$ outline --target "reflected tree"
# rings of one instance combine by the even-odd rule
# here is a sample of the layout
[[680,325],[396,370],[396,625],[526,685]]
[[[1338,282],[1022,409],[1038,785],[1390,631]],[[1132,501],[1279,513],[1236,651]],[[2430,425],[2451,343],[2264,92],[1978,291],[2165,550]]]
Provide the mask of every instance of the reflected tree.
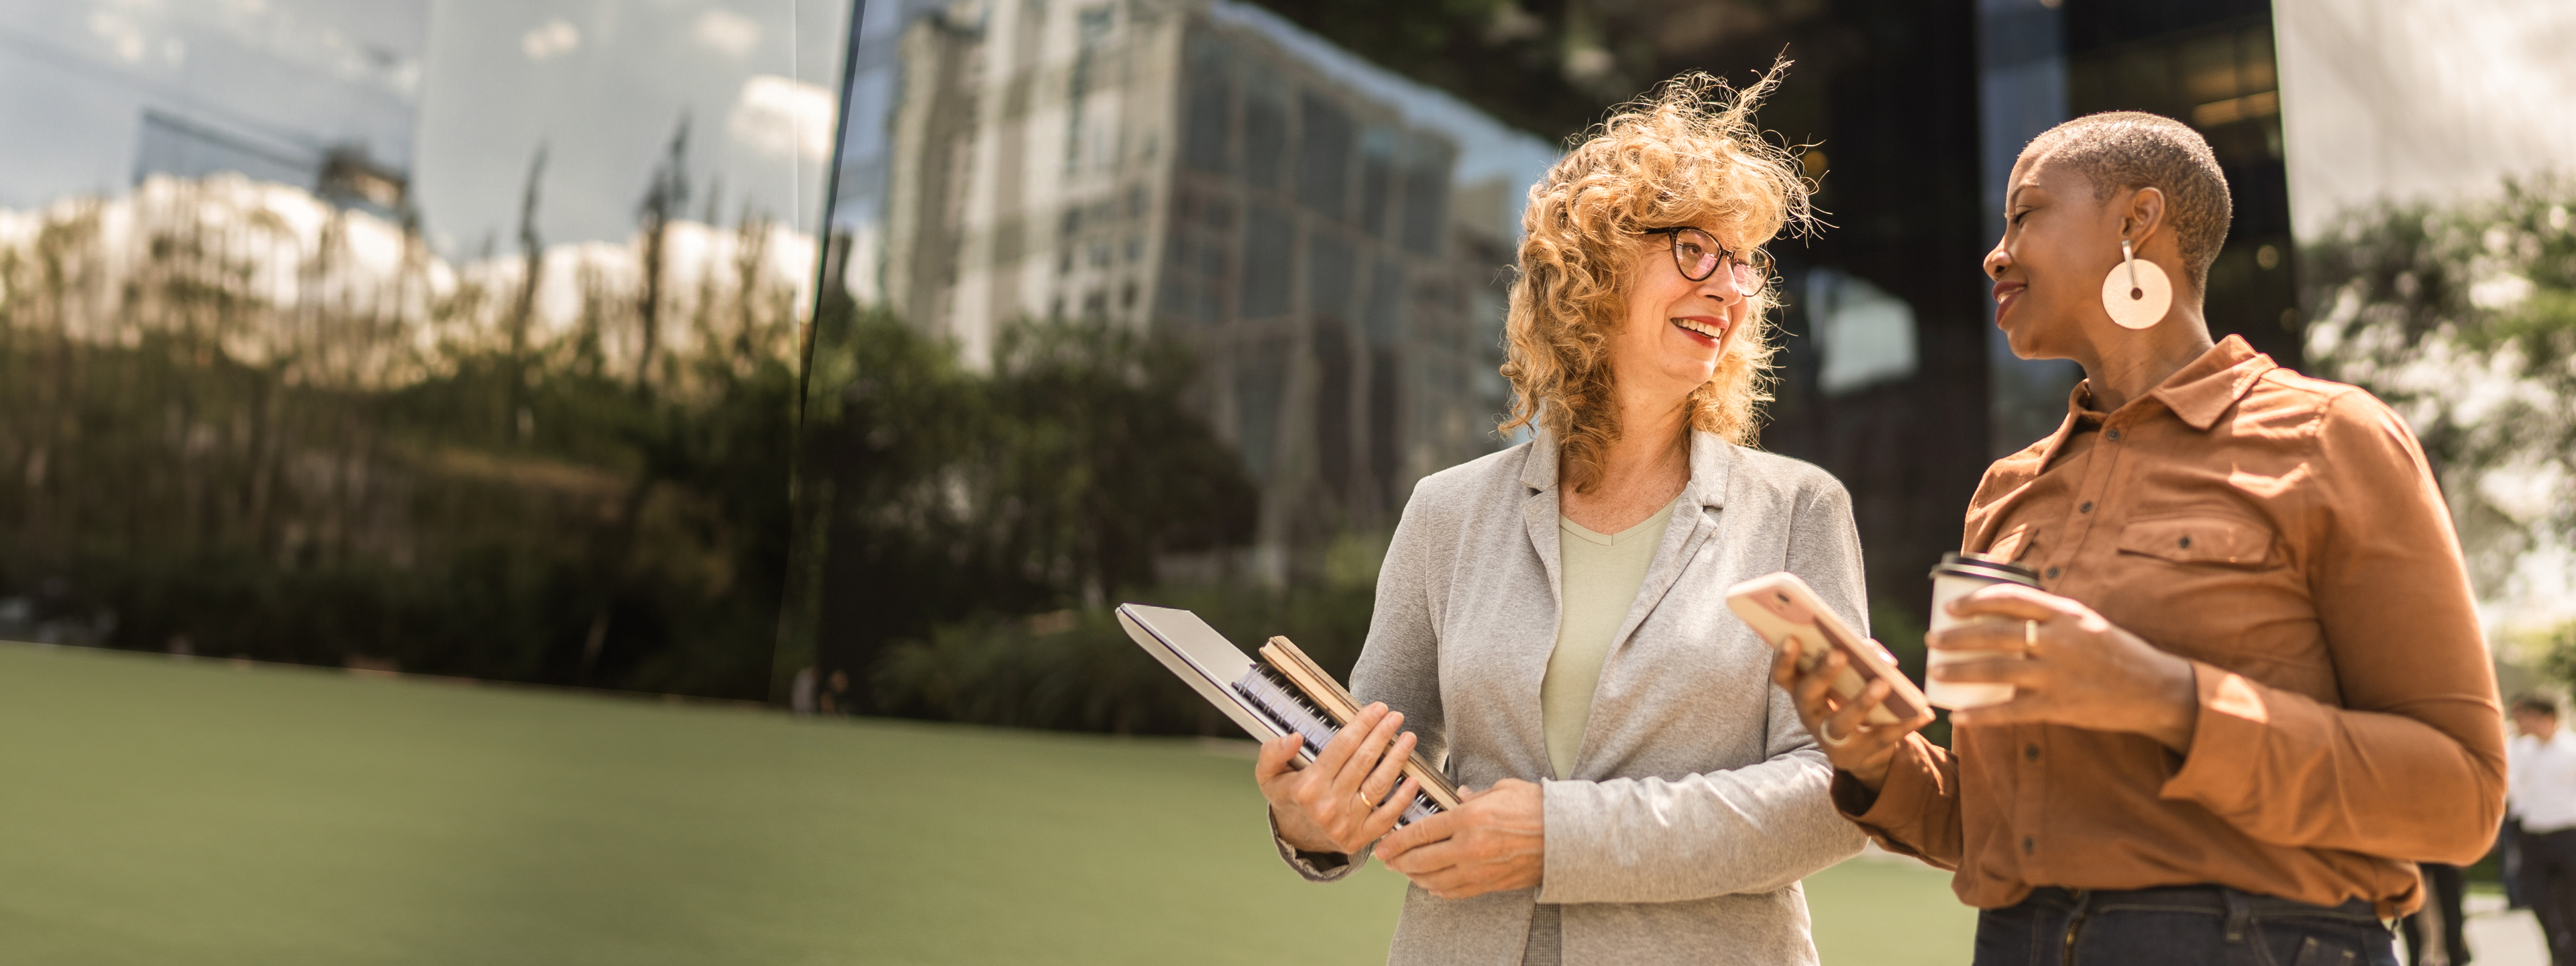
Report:
[[2576,222],[2576,178],[2507,181],[2496,199],[2455,206],[2407,205],[2381,207],[2351,215],[2327,240],[2302,251],[2310,286],[2309,355],[2324,375],[2364,386],[2397,408],[2416,430],[2446,492],[2482,595],[2500,594],[2526,551],[2576,535],[2576,504],[2565,497],[2576,481]]
[[1003,337],[991,372],[971,373],[958,364],[953,347],[877,310],[862,310],[843,299],[828,303],[817,330],[797,491],[805,542],[795,569],[801,610],[784,615],[782,665],[841,672],[843,710],[872,708],[864,685],[897,642],[924,639],[946,622],[995,620],[1108,601],[1154,583],[1156,561],[1165,554],[1239,545],[1250,538],[1258,498],[1239,461],[1181,401],[1190,366],[1185,350],[1106,323],[1021,323]]

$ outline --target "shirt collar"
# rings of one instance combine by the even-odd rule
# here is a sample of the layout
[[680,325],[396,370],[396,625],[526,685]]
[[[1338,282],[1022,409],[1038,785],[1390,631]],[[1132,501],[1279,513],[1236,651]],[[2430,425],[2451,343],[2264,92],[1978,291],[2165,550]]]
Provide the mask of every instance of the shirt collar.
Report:
[[[2239,336],[2231,334],[2148,392],[2194,429],[2206,432],[2226,410],[2251,389],[2260,376],[2278,366],[2268,356],[2256,352]],[[2033,472],[2046,467],[2077,431],[2099,429],[2112,415],[2094,408],[2089,379],[2081,380],[2070,390],[2067,402],[2068,413],[2054,433],[2042,443]]]
[[2168,378],[2148,393],[2168,406],[2182,421],[2199,431],[2206,431],[2266,373],[2279,367],[2270,357],[2255,351],[2241,336],[2231,334]]
[[[2148,392],[2193,429],[2206,432],[2228,408],[2249,391],[2263,374],[2280,367],[2268,356],[2255,351],[2239,335],[2229,335]],[[2089,379],[2079,381],[2068,396],[2068,417],[2048,447],[2052,452],[2070,431],[2087,423],[2097,426],[2111,414],[2094,409]]]

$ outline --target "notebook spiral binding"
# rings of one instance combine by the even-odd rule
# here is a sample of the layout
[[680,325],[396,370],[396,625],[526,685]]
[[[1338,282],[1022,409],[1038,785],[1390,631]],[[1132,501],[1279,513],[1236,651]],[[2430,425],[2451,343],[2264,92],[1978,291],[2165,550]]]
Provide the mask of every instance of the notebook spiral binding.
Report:
[[[1340,730],[1320,709],[1301,695],[1275,668],[1256,663],[1242,678],[1232,684],[1233,689],[1274,724],[1300,735],[1304,742],[1305,758],[1311,761]],[[1399,826],[1422,820],[1441,810],[1425,793],[1417,791],[1398,820]]]

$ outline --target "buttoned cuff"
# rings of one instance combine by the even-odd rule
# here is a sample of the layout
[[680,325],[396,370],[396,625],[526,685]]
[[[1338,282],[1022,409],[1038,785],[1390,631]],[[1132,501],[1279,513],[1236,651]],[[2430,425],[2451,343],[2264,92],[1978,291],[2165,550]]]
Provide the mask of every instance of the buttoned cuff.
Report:
[[2246,795],[2261,763],[2264,743],[2272,723],[2262,687],[2239,675],[2199,661],[2192,661],[2197,706],[2192,739],[2179,768],[2160,788],[2160,798],[2193,801],[2222,814],[2230,813]]
[[1302,877],[1310,881],[1325,882],[1337,881],[1349,876],[1365,863],[1366,853],[1356,855],[1326,852],[1312,852],[1299,849],[1286,842],[1277,829],[1275,817],[1265,806],[1265,819],[1280,857]]
[[1878,840],[1883,847],[1909,855],[1921,855],[1920,851],[1900,838],[1897,830],[1920,828],[1923,816],[1937,805],[1942,793],[1942,775],[1925,739],[1910,733],[1894,752],[1885,781],[1874,795],[1859,780],[1837,768],[1830,787],[1832,800],[1838,812]]

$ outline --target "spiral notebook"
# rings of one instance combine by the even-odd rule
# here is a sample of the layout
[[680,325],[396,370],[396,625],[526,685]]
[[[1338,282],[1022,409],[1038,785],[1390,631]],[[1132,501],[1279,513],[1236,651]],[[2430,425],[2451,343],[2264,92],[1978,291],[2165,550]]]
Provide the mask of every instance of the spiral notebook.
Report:
[[[1259,651],[1258,660],[1252,659],[1190,611],[1129,603],[1116,608],[1118,619],[1133,640],[1254,738],[1265,741],[1294,732],[1304,739],[1299,760],[1309,763],[1361,708],[1344,687],[1283,637],[1272,637]],[[1417,753],[1404,764],[1403,773],[1416,779],[1420,789],[1399,818],[1400,826],[1458,806],[1454,784]]]

